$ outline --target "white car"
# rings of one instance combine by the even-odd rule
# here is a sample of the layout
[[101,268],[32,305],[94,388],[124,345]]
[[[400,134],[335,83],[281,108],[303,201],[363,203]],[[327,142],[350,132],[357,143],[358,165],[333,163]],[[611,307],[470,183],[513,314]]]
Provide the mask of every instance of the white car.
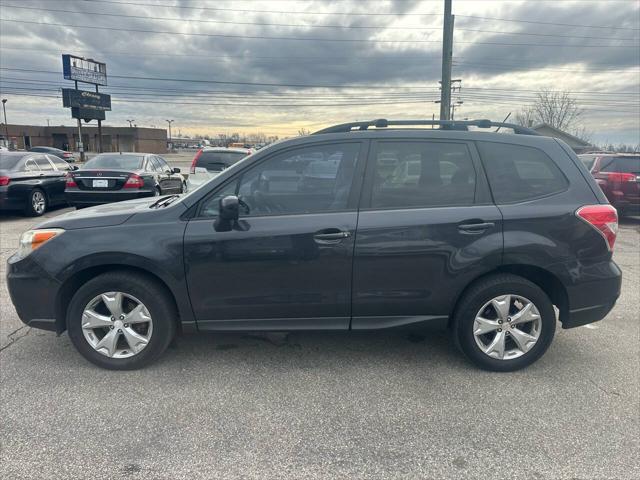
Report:
[[189,191],[197,188],[216,176],[225,169],[252,153],[252,149],[240,148],[210,147],[204,147],[197,152],[192,162],[189,175],[187,182]]

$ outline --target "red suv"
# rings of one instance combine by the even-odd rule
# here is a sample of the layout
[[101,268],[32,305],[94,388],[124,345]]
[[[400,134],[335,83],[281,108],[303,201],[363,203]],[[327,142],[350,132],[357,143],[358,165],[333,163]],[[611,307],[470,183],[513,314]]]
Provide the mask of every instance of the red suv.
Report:
[[640,214],[640,154],[593,153],[579,156],[581,160],[590,171],[610,202],[618,211],[620,216]]

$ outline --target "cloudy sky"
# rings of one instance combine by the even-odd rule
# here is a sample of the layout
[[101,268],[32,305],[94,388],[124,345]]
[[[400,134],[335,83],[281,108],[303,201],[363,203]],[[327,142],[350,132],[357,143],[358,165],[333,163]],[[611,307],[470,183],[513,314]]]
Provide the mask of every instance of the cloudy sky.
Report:
[[[261,132],[283,136],[294,135],[300,127],[312,130],[335,123],[374,118],[429,118],[438,112],[438,82],[441,72],[442,0],[295,1],[147,0],[0,0],[0,91],[6,99],[9,123],[71,125],[70,111],[62,108],[59,89],[72,83],[62,79],[61,53],[73,53],[106,62],[110,85],[103,90],[112,95],[113,111],[107,113],[107,125],[124,125],[132,118],[138,126],[166,126],[165,119],[174,119],[174,133]],[[640,2],[633,0],[577,1],[474,1],[452,0],[455,19],[453,78],[462,79],[462,89],[453,99],[462,101],[455,118],[489,118],[500,120],[530,103],[538,89],[570,91],[584,110],[582,124],[597,142],[640,144]]]

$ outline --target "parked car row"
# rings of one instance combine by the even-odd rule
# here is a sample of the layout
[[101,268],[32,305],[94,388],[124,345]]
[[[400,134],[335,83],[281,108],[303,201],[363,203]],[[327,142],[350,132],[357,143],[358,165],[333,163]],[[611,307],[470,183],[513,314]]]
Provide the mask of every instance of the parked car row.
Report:
[[164,158],[155,154],[135,153],[108,153],[97,155],[79,168],[71,165],[61,158],[52,154],[31,151],[23,152],[9,152],[1,151],[0,156],[0,210],[17,210],[31,216],[41,216],[52,206],[66,204],[79,208],[130,199],[184,193],[187,189],[187,184],[179,169],[170,167]]

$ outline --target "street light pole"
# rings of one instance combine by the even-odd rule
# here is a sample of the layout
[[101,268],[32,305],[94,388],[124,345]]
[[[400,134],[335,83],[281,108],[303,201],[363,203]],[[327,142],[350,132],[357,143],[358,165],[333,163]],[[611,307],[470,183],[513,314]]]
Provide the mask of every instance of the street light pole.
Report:
[[168,118],[166,121],[168,123],[169,131],[169,143],[171,150],[173,147],[172,142],[171,125],[174,121],[173,119],[169,120]]
[[8,149],[10,144],[9,140],[8,127],[6,113],[6,106],[7,99],[2,99],[3,112],[4,116],[5,132],[7,147]]

